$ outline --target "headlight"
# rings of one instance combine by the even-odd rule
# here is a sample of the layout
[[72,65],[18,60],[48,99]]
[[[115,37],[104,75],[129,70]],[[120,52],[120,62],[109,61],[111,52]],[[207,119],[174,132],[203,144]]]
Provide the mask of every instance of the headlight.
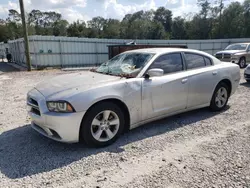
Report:
[[49,111],[53,112],[57,112],[70,113],[75,112],[74,108],[67,102],[65,101],[49,101],[48,103],[47,101],[47,106],[49,110]]
[[247,68],[247,70],[250,70],[250,65],[248,65]]

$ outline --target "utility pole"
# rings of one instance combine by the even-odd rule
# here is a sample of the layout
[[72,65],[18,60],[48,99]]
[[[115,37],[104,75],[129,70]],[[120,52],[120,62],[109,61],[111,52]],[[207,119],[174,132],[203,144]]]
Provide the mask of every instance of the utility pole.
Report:
[[220,10],[219,15],[219,38],[221,38],[221,17],[223,6],[223,0],[220,0],[220,6],[219,4],[220,9],[218,10]]
[[21,15],[23,29],[24,43],[25,47],[26,61],[28,71],[31,71],[30,54],[29,49],[29,45],[28,36],[26,22],[25,18],[25,14],[23,0],[19,0]]

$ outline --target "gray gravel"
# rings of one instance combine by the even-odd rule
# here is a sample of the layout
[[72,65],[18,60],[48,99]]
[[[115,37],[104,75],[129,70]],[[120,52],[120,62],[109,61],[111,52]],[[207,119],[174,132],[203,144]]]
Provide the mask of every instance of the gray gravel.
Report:
[[125,134],[114,144],[108,147],[100,149],[91,149],[79,144],[62,144],[48,139],[38,134],[30,128],[30,121],[27,115],[25,101],[27,91],[40,81],[48,79],[55,75],[68,73],[58,70],[49,71],[15,72],[0,73],[0,187],[110,187],[219,187],[250,187],[250,85],[245,83],[243,79],[235,95],[230,98],[227,110],[219,113],[210,112],[207,108],[186,113],[165,119],[142,126]]

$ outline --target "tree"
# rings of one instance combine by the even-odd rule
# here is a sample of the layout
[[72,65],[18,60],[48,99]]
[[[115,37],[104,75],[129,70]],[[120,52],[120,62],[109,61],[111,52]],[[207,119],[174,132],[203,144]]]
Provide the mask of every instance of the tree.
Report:
[[163,7],[159,7],[156,11],[154,15],[154,21],[158,21],[159,22],[164,26],[165,30],[165,31],[170,33],[171,32],[172,18],[172,12],[170,10],[166,9]]
[[149,28],[149,33],[147,34],[147,38],[150,39],[169,39],[169,38],[166,34],[165,30],[163,26],[160,22],[152,22]]
[[106,38],[120,38],[120,31],[121,33],[120,26],[120,21],[115,19],[109,19],[105,20],[105,22],[103,28],[103,37]]
[[17,10],[11,9],[9,11],[9,16],[7,20],[10,22],[20,22],[21,20],[21,14],[16,11]]
[[245,0],[243,4],[243,10],[244,10],[243,14],[244,18],[244,22],[245,30],[244,37],[250,37],[250,23],[249,25],[250,21],[250,0]]
[[[29,35],[44,35],[67,36],[73,37],[106,38],[140,39],[201,39],[224,38],[250,37],[250,0],[246,0],[242,3],[237,2],[233,2],[226,6],[224,6],[225,0],[198,0],[198,5],[202,9],[197,13],[189,13],[184,16],[186,18],[180,17],[172,18],[172,12],[164,7],[160,7],[156,10],[142,11],[144,10],[138,11],[132,14],[126,14],[121,21],[116,19],[109,18],[105,19],[101,17],[95,17],[86,23],[78,20],[70,24],[62,18],[62,15],[53,11],[47,11],[33,10],[27,13],[27,26]],[[8,18],[6,20],[0,19],[0,41],[5,41],[12,39],[20,38],[22,35],[21,21],[19,12],[13,9],[10,9]]]
[[9,35],[8,28],[7,28],[5,20],[1,19],[0,20],[0,41],[8,42],[7,41],[7,40],[10,36]]
[[73,37],[87,37],[88,35],[88,28],[86,27],[86,23],[83,21],[79,21],[79,20],[75,22],[74,22],[68,26],[67,32],[68,36]]
[[67,36],[67,28],[68,22],[65,20],[59,20],[55,22],[54,21],[53,28],[53,35],[56,36]]
[[232,2],[223,12],[222,16],[221,29],[221,33],[223,33],[223,36],[220,37],[227,38],[232,38],[243,37],[245,32],[244,13],[244,9],[239,2]]
[[201,8],[200,15],[203,19],[206,19],[208,15],[210,10],[211,10],[210,3],[209,4],[208,0],[198,0],[198,4]]
[[175,17],[172,23],[172,33],[171,38],[176,39],[186,39],[187,35],[185,25],[185,19],[184,19],[180,17],[176,17],[176,19]]
[[96,17],[92,18],[93,19],[87,22],[88,26],[90,29],[90,37],[98,37],[96,38],[100,37],[100,38],[102,37],[102,33],[103,27],[105,23],[105,19],[104,18],[99,16],[100,17]]

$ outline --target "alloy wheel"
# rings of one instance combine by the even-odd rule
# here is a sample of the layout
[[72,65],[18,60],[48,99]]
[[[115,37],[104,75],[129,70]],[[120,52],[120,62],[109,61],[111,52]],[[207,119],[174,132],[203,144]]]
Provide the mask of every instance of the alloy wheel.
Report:
[[215,101],[215,103],[217,107],[221,108],[225,105],[227,101],[228,95],[226,88],[222,87],[217,91]]
[[244,58],[243,57],[240,61],[240,67],[243,68],[245,67],[245,63],[246,63]]
[[120,121],[118,115],[114,112],[110,110],[105,110],[96,115],[92,122],[91,127],[91,133],[94,138],[98,141],[102,142],[106,142],[112,139],[117,133],[119,129],[120,123]]

